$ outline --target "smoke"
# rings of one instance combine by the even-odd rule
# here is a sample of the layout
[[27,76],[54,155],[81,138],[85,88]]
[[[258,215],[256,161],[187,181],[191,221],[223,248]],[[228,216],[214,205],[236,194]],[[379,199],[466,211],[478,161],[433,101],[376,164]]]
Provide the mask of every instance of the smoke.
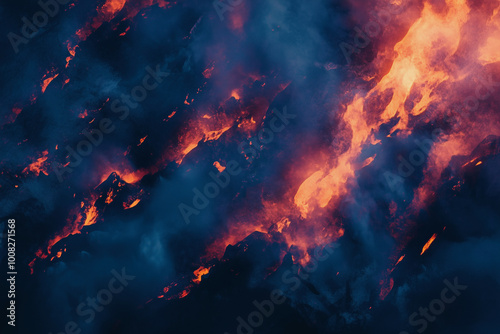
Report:
[[[496,75],[476,99],[477,114],[463,114],[457,119],[450,106],[475,96],[476,87],[464,83],[472,76],[471,63],[456,71],[461,49],[445,64],[434,59],[446,52],[447,42],[434,49],[429,63],[452,73],[423,98],[416,84],[410,86],[397,114],[382,117],[391,100],[401,97],[396,89],[377,86],[398,54],[393,50],[423,10],[422,4],[403,4],[405,9],[346,64],[342,48],[373,15],[369,4],[341,1],[242,1],[238,4],[223,0],[222,20],[212,1],[125,1],[115,14],[104,14],[102,7],[112,0],[67,4],[16,53],[7,38],[2,39],[0,94],[2,143],[0,217],[17,220],[18,310],[18,333],[63,332],[73,325],[87,333],[139,333],[145,328],[154,333],[242,333],[238,326],[261,333],[365,333],[418,331],[410,316],[440,297],[448,279],[468,286],[435,320],[426,319],[426,333],[494,331],[498,311],[499,197],[497,115]],[[40,8],[34,1],[1,3],[2,35],[23,30],[22,16],[32,17]],[[133,276],[119,293],[114,293],[110,281],[122,270]],[[411,81],[411,67],[388,83]],[[419,113],[408,112],[424,99],[433,100]],[[486,1],[476,15],[495,12]],[[282,291],[283,303],[273,302],[273,291]],[[88,298],[97,298],[100,306],[87,308]],[[273,305],[273,311],[261,311],[256,305]],[[494,63],[485,72],[498,73]],[[366,134],[357,147],[350,145]],[[431,4],[437,11],[445,3]],[[433,234],[436,239],[423,249]]]

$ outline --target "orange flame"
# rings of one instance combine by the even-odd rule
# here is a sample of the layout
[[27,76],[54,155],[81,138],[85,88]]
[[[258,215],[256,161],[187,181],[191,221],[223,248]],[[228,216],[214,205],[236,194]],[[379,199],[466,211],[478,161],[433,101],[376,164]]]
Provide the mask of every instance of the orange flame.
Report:
[[421,255],[423,255],[429,248],[432,243],[433,243],[437,236],[436,232],[435,234],[432,235],[432,236],[427,242],[422,249],[420,256]]
[[146,139],[148,136],[146,135],[145,137],[141,138],[138,145],[137,146],[143,145],[142,144]]
[[41,90],[43,94],[44,93],[49,84],[56,78],[60,75],[58,73],[50,77],[46,78],[47,74],[42,78],[43,82],[42,80]]
[[384,300],[394,287],[394,282],[393,278],[390,278],[388,282],[385,280],[380,281],[380,285],[382,286],[379,297],[380,297],[381,300]]
[[218,171],[222,173],[226,168],[226,167],[221,165],[218,161],[216,161],[212,164],[216,167]]
[[135,199],[131,204],[123,203],[124,210],[125,209],[129,209],[134,207],[142,200],[138,199]]
[[211,267],[206,268],[202,266],[201,266],[196,270],[194,271],[195,279],[194,277],[193,282],[197,284],[201,283],[202,277],[204,275],[208,274],[211,268]]
[[42,152],[42,156],[28,166],[21,172],[26,173],[29,171],[33,173],[37,176],[41,173],[48,175],[46,162],[48,158],[48,150],[46,150]]

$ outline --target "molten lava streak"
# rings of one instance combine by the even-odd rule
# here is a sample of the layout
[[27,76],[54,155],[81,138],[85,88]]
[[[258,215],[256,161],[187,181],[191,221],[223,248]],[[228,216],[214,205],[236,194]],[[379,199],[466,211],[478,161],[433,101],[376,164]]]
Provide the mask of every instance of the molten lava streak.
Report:
[[419,254],[422,255],[428,250],[430,246],[435,240],[437,236],[436,232],[435,234],[432,235],[432,236],[427,242],[422,249],[421,253]]

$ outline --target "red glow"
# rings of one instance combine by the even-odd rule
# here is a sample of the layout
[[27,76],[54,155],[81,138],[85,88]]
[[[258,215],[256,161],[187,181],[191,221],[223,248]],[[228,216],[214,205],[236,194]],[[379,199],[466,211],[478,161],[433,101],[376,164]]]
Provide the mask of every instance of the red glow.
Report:
[[436,232],[427,242],[422,249],[420,256],[421,255],[422,255],[428,250],[430,246],[435,240],[437,236]]
[[[209,259],[221,259],[228,245],[236,245],[252,233],[259,232],[269,241],[278,234],[283,241],[284,252],[292,252],[293,263],[305,265],[311,261],[311,249],[339,240],[344,234],[344,222],[334,214],[351,195],[361,169],[374,167],[381,157],[363,155],[365,147],[382,143],[375,135],[383,125],[391,124],[386,137],[404,139],[414,132],[413,124],[417,118],[428,124],[438,124],[449,107],[450,100],[462,99],[448,92],[462,87],[480,67],[500,61],[499,50],[500,17],[498,9],[482,19],[481,36],[475,34],[467,24],[471,17],[471,3],[464,0],[446,0],[447,11],[441,11],[425,0],[412,22],[409,18],[405,29],[397,39],[380,38],[380,50],[374,50],[375,61],[363,76],[364,82],[358,87],[344,86],[345,99],[325,111],[337,116],[338,127],[332,136],[336,142],[335,147],[313,148],[283,174],[286,190],[271,201],[265,195],[254,208],[238,208],[228,220],[227,227],[207,248],[199,268],[185,280],[200,285],[203,276],[210,272]],[[163,120],[169,125],[185,118],[174,144],[165,144],[154,164],[136,169],[130,152],[136,150],[146,151],[155,138],[153,133],[145,146],[147,135],[132,143],[125,153],[119,152],[120,159],[108,159],[92,175],[102,184],[115,171],[126,184],[138,187],[144,176],[155,174],[171,162],[181,165],[188,155],[195,158],[201,143],[223,141],[235,134],[253,139],[266,121],[268,109],[275,97],[287,87],[290,82],[283,82],[273,88],[273,78],[257,73],[247,73],[239,67],[233,81],[226,85],[217,100],[204,104],[200,96],[205,86],[201,85],[196,93],[187,94],[175,120],[169,121],[178,111],[167,110]],[[388,263],[394,267],[384,268],[388,273],[381,282],[380,299],[385,299],[393,288],[394,280],[388,276],[405,257],[404,248],[413,235],[414,222],[410,218],[435,197],[438,181],[454,156],[469,154],[487,134],[500,134],[500,122],[492,122],[488,117],[473,119],[462,116],[454,129],[435,142],[431,147],[421,183],[416,190],[411,204],[406,213],[404,204],[389,203],[387,211],[391,221],[387,227],[396,245]],[[130,18],[152,3],[164,8],[170,4],[164,1],[150,1],[107,0],[96,12],[96,16],[75,33],[74,42],[84,41],[105,22]],[[83,227],[97,224],[100,212],[96,206],[97,196],[87,195],[87,199],[70,212],[66,226],[48,241],[46,253],[40,249],[35,255],[45,259],[58,241],[81,231]],[[248,16],[243,4],[227,18],[233,35],[242,32]],[[22,171],[47,175],[48,150]],[[221,70],[213,61],[201,74],[209,83],[218,82]],[[134,194],[125,199],[118,197],[125,211],[141,203],[141,196]],[[188,295],[193,284],[189,283],[186,288],[175,296],[167,297],[173,286],[168,286],[158,298],[182,298]],[[478,36],[477,46],[471,54],[463,54],[464,45],[468,44],[467,35]],[[42,78],[42,94],[58,75],[51,71]],[[69,43],[66,65],[75,57],[77,44]],[[111,205],[118,193],[110,189],[105,196],[104,204]],[[435,233],[423,247],[420,255],[424,254],[437,237]],[[481,165],[480,157],[473,157],[464,166]],[[224,162],[215,161],[213,165],[220,173],[225,171]],[[261,88],[265,94],[255,97],[251,92]],[[84,118],[89,115],[85,109],[78,117]],[[13,108],[14,114],[19,114],[22,108]],[[458,66],[455,62],[457,58],[464,62]],[[35,259],[28,265],[33,271]],[[460,190],[460,182],[453,190]],[[127,34],[129,27],[119,36]],[[92,180],[89,187],[96,186]],[[327,66],[333,70],[336,65]]]
[[188,289],[185,290],[179,294],[178,298],[181,299],[185,297],[189,294],[190,290],[186,290]]
[[238,93],[238,89],[237,91],[236,89],[231,92],[231,97],[236,98],[234,99],[238,100],[240,99],[240,95]]
[[212,64],[211,67],[208,68],[203,71],[203,73],[202,73],[205,78],[208,79],[212,76],[212,73],[214,69],[214,64]]
[[402,255],[398,260],[396,264],[394,265],[396,266],[404,259],[405,255]]
[[202,277],[204,275],[208,274],[210,270],[210,267],[206,268],[202,266],[200,267],[194,271],[195,279],[194,277],[193,282],[197,284],[201,283]]
[[138,144],[136,145],[138,146],[143,145],[141,144],[145,141],[148,136],[146,135],[145,137],[141,138]]
[[23,170],[23,173],[27,173],[29,171],[33,173],[37,176],[41,173],[48,175],[48,166],[46,162],[48,158],[48,150],[46,150],[42,152],[42,156],[40,157]]
[[140,201],[140,199],[135,199],[131,204],[123,203],[124,210],[125,209],[129,209],[135,207]]
[[226,167],[221,165],[217,160],[213,165],[217,168],[218,171],[222,173],[226,168]]
[[130,27],[127,27],[125,31],[120,34],[119,36],[123,36],[127,34],[126,33],[130,30]]
[[46,76],[49,74],[45,75],[42,79],[42,83],[41,88],[42,93],[44,93],[49,84],[56,78],[57,78],[59,74],[58,73],[48,77]]
[[391,291],[394,286],[394,281],[392,277],[391,279],[390,277],[389,282],[385,281],[384,280],[380,282],[381,287],[382,286],[379,297],[380,297],[381,300],[384,300]]

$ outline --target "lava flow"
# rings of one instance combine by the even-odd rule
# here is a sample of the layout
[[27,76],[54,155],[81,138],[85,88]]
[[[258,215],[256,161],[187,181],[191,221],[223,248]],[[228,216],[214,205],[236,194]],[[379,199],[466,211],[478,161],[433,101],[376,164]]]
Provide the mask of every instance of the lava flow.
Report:
[[[49,317],[29,306],[43,330],[54,331],[65,323],[52,317],[73,308],[80,317],[89,293],[102,302],[105,290],[117,295],[101,317],[78,326],[95,333],[138,333],[147,322],[154,332],[248,332],[262,325],[272,333],[353,333],[407,330],[415,306],[427,304],[455,277],[471,287],[469,295],[453,305],[463,314],[466,303],[477,305],[488,296],[479,282],[486,281],[496,288],[494,266],[483,261],[483,254],[495,254],[498,234],[500,183],[497,176],[500,156],[500,2],[496,0],[397,0],[368,4],[359,0],[308,3],[277,1],[217,1],[213,2],[148,0],[98,0],[64,7],[43,32],[21,47],[43,51],[43,56],[19,75],[19,92],[4,92],[7,113],[0,125],[4,139],[0,191],[7,216],[23,222],[16,237],[24,238],[16,265],[24,267],[25,281],[55,297],[32,291],[36,303],[49,298]],[[258,326],[251,312],[266,312],[264,305],[282,316],[264,316]],[[124,286],[119,296],[109,279]],[[490,326],[489,312],[483,312],[481,321]],[[456,328],[449,318],[440,318],[451,330]],[[466,324],[467,332],[477,331],[476,325]]]

